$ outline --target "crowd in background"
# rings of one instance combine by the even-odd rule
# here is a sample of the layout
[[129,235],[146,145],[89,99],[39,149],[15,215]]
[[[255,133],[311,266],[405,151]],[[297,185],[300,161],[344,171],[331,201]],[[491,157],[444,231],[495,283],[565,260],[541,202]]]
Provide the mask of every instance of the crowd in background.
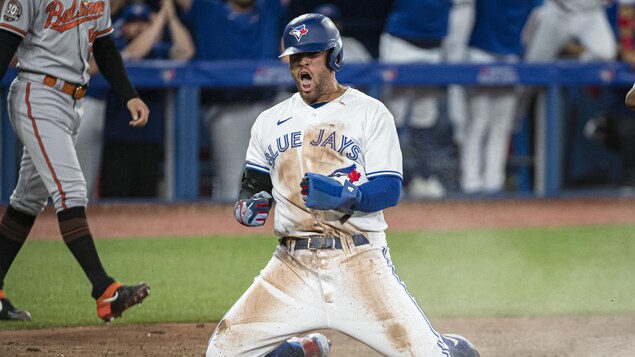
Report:
[[[575,0],[382,0],[360,1],[224,0],[110,0],[115,40],[126,62],[152,59],[197,60],[274,59],[278,57],[282,27],[290,19],[305,12],[320,12],[334,20],[343,36],[346,63],[377,61],[389,63],[481,63],[533,61],[549,61],[561,58],[572,58],[582,61],[609,61],[621,59],[635,64],[632,37],[635,14],[630,1]],[[453,85],[447,88],[425,87],[384,87],[381,98],[395,118],[404,154],[404,197],[416,199],[439,198],[455,193],[471,195],[497,195],[508,190],[508,161],[513,130],[541,97],[529,89],[514,87],[464,87]],[[127,125],[125,110],[117,100],[109,100],[113,93],[90,89],[77,150],[88,183],[89,195],[94,198],[159,197],[164,173],[165,92],[159,90],[144,90],[139,92],[151,109],[148,127],[133,132]],[[208,146],[211,182],[208,194],[215,200],[233,202],[237,196],[251,126],[259,113],[274,103],[277,95],[289,95],[288,91],[266,88],[236,89],[203,89],[201,96],[202,141]],[[619,185],[635,187],[635,173],[631,140],[635,120],[631,111],[621,110],[626,89],[611,94],[617,102],[602,116],[590,119],[585,130],[589,140],[600,141],[619,153],[623,161]]]

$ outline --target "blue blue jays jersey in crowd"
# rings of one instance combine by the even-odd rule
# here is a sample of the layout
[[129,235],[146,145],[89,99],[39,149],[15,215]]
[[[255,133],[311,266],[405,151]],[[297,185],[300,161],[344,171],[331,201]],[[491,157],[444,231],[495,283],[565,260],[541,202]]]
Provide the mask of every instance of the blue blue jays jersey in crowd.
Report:
[[386,22],[385,31],[394,36],[415,41],[428,40],[442,40],[447,34],[449,13],[451,6],[451,0],[396,0]]
[[476,2],[476,18],[469,45],[493,53],[504,55],[516,55],[521,56],[523,51],[521,43],[521,36],[522,30],[532,9],[535,7],[535,1],[531,0],[481,0]]
[[235,13],[224,0],[193,0],[192,7],[188,13],[184,15],[193,35],[197,50],[196,58],[209,60],[222,59],[276,59],[280,51],[280,19],[286,9],[279,0],[257,0],[255,8],[247,13]]

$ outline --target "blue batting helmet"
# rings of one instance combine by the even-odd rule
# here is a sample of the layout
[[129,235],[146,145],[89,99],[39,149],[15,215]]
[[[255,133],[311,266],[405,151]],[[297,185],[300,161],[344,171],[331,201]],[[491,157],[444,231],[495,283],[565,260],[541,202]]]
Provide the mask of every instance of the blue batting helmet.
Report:
[[280,57],[301,53],[316,52],[331,50],[328,55],[327,60],[327,64],[330,69],[337,72],[343,67],[344,59],[342,42],[339,31],[330,19],[324,15],[313,13],[309,13],[297,17],[289,22],[285,28],[283,35],[283,43],[284,49]]

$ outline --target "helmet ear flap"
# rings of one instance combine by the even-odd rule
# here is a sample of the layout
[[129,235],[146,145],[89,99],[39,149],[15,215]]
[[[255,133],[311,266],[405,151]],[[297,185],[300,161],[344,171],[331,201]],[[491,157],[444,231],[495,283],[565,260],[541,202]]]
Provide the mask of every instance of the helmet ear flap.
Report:
[[330,48],[327,55],[327,64],[330,69],[336,72],[342,69],[344,63],[344,59],[343,48],[340,46],[335,46],[337,47]]

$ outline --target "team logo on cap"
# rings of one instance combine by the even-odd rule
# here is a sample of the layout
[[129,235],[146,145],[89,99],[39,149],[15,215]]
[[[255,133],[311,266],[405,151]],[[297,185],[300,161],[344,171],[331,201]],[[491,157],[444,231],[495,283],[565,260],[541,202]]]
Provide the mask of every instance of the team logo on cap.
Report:
[[299,42],[303,36],[307,34],[309,31],[305,24],[303,24],[292,29],[289,33],[290,34],[296,37],[297,41]]

